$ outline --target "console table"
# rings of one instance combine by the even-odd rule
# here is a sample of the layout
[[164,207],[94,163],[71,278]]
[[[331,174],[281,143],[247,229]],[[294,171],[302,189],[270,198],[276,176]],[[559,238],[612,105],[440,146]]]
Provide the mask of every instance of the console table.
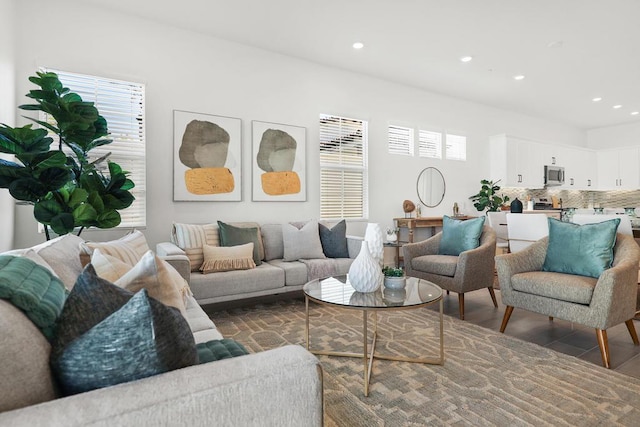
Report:
[[[414,241],[414,229],[419,228],[431,228],[431,233],[433,236],[436,232],[436,227],[443,227],[443,217],[418,217],[416,218],[393,218],[397,228],[404,228],[408,229],[408,242],[411,243]],[[474,216],[456,216],[455,219],[464,220],[475,218]]]

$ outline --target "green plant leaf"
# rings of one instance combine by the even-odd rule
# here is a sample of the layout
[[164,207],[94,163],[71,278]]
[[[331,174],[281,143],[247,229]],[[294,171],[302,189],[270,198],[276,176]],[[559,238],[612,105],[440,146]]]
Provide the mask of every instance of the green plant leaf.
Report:
[[136,198],[129,192],[124,190],[112,190],[111,192],[103,197],[103,199],[105,206],[105,210],[115,209],[117,210],[124,209],[130,206]]
[[34,216],[38,222],[49,225],[55,216],[63,212],[62,208],[56,200],[50,199],[51,200],[46,200],[35,203],[34,208]]
[[15,199],[25,201],[36,202],[41,198],[45,196],[48,192],[44,185],[36,179],[31,177],[25,177],[14,180],[8,187],[10,193]]
[[104,229],[111,228],[115,227],[119,225],[121,221],[121,216],[116,210],[112,210],[98,215],[96,227]]
[[99,214],[104,212],[105,207],[102,199],[97,191],[92,191],[88,196],[87,202],[90,203]]
[[74,217],[75,215],[75,209],[80,205],[88,200],[88,192],[81,188],[76,188],[71,192],[68,204],[74,211]]
[[54,232],[60,235],[66,234],[72,232],[74,228],[74,216],[70,213],[64,212],[55,216],[51,221],[50,225]]
[[84,203],[75,208],[73,212],[73,217],[76,224],[83,226],[91,226],[97,218],[98,214],[94,208],[89,203]]

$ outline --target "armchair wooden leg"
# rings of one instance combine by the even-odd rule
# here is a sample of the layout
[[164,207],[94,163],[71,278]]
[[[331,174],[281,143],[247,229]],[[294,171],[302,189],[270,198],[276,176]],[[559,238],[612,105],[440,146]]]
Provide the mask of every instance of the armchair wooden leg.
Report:
[[463,320],[464,320],[464,293],[460,293],[458,294],[459,306],[459,311],[460,319]]
[[448,290],[446,290],[446,294],[449,295],[450,293],[450,291]]
[[495,308],[496,307],[497,309],[498,305],[497,300],[495,295],[494,288],[492,287],[488,287],[489,292],[491,296],[491,298],[493,302]]
[[635,346],[640,345],[640,341],[639,341],[633,321],[633,319],[628,319],[625,323],[634,343]]
[[554,319],[554,317],[553,316],[549,316],[549,321],[553,321]]
[[502,323],[500,329],[501,334],[505,331],[506,327],[514,308],[513,306],[506,306],[505,312]]
[[602,358],[604,367],[610,369],[610,355],[609,351],[607,335],[606,330],[596,329],[597,338]]

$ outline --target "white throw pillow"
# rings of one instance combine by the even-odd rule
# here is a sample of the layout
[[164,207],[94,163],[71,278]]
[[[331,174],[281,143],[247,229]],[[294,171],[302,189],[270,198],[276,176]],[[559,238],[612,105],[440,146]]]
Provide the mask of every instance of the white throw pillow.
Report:
[[85,242],[81,244],[82,252],[80,256],[84,258],[83,265],[88,263],[94,250],[98,248],[101,249],[102,253],[108,255],[113,256],[133,267],[150,249],[143,233],[137,230],[135,230],[121,238],[116,240],[105,242]]
[[322,259],[326,258],[322,249],[319,233],[319,229],[317,220],[310,220],[303,226],[299,228],[292,224],[283,224],[282,228],[284,251],[284,261],[293,261],[301,259]]

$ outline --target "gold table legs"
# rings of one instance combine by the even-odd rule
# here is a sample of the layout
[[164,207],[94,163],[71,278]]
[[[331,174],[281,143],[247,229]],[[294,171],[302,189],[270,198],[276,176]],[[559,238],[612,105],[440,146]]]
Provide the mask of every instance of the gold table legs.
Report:
[[[425,364],[439,365],[443,365],[445,360],[444,351],[443,312],[443,299],[441,298],[439,302],[439,353],[438,357],[424,358],[412,358],[399,356],[385,355],[376,353],[377,331],[377,310],[373,309],[361,309],[363,313],[363,349],[362,353],[340,352],[310,349],[309,330],[310,323],[309,318],[309,298],[305,294],[305,327],[306,349],[312,353],[318,355],[345,357],[362,358],[364,367],[364,395],[368,397],[372,370],[374,360],[376,359]],[[368,329],[369,310],[373,312],[373,332],[369,350]]]

